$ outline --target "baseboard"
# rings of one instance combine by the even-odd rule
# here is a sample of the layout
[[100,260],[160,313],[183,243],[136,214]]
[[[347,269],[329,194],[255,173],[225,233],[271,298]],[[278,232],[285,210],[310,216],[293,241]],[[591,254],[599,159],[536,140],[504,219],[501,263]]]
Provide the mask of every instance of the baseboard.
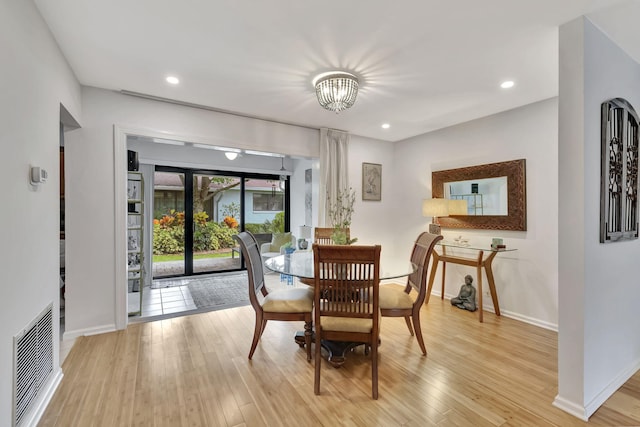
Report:
[[[550,323],[539,319],[526,316],[506,310],[501,310],[501,316],[513,319],[545,329],[557,332],[558,328],[557,324]],[[484,311],[488,312],[495,313],[493,305],[491,303],[490,305],[484,304]],[[431,296],[433,298],[434,296],[440,298],[441,294],[440,292],[434,291]],[[456,295],[449,295],[445,293],[444,299],[449,300]]]
[[621,371],[608,385],[589,402],[585,405],[585,411],[588,417],[590,416],[610,397],[623,385],[640,369],[640,359],[638,359],[630,366]]
[[65,331],[63,335],[63,340],[75,339],[82,336],[87,336],[105,333],[112,332],[117,330],[114,323],[109,325],[104,325],[91,328],[80,329],[76,330]]
[[521,315],[517,313],[514,313],[509,311],[501,310],[501,315],[516,320],[533,325],[538,327],[556,332],[558,332],[558,328],[557,324],[555,324],[538,319],[526,316]]
[[586,412],[584,408],[580,405],[556,395],[556,397],[552,404],[556,407],[584,421],[588,421],[588,417]]
[[38,424],[53,396],[63,377],[62,369],[58,368],[53,374],[51,378],[41,390],[42,395],[38,400],[37,404],[22,420],[21,426],[29,427],[33,426],[34,427]]
[[610,397],[636,373],[640,368],[640,358],[630,366],[622,371],[588,403],[584,407],[579,404],[558,396],[554,400],[553,405],[566,412],[577,417],[584,421],[588,421],[589,417]]

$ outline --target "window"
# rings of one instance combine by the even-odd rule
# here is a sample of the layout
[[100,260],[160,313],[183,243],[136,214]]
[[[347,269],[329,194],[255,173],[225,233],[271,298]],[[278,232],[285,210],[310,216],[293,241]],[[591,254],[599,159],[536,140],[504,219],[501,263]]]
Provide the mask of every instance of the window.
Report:
[[279,192],[275,194],[267,193],[253,193],[253,211],[265,211],[269,212],[276,211],[284,211],[284,201],[283,194]]

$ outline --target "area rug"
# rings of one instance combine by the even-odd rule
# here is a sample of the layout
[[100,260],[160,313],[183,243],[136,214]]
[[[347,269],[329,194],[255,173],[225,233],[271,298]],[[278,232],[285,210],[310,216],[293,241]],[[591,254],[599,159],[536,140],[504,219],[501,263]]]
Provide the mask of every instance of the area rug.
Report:
[[187,285],[195,305],[198,309],[203,308],[209,308],[216,310],[247,305],[249,304],[248,289],[248,277],[246,272],[241,273],[225,274],[217,275],[205,278],[192,279],[188,281]]

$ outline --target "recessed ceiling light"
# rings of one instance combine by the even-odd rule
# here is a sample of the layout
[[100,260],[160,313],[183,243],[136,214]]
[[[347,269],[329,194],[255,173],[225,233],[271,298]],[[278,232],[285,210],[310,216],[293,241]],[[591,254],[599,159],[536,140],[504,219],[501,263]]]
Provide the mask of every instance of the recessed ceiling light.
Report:
[[384,129],[388,129],[390,128],[390,124],[389,123],[385,123],[380,126]]
[[180,82],[178,78],[174,76],[168,76],[167,78],[166,76],[166,81],[171,84],[176,85]]
[[510,81],[505,81],[500,84],[501,88],[506,89],[510,88],[514,86],[514,82],[509,80]]
[[231,160],[235,160],[237,158],[238,154],[237,152],[231,152],[227,151],[229,152],[225,152],[225,155],[227,159]]

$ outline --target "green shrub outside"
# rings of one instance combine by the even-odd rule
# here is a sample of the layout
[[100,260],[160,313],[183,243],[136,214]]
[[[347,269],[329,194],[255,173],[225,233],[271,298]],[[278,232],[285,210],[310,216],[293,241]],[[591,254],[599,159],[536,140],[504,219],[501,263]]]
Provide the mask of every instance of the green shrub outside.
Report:
[[[153,254],[175,254],[184,252],[184,228],[182,227],[161,228],[160,224],[154,224],[153,227],[154,231],[153,238]],[[178,237],[182,234],[182,238]]]
[[267,220],[263,223],[249,223],[245,224],[245,229],[253,234],[270,233],[280,233],[284,232],[284,212],[278,212],[272,221]]
[[[153,226],[154,231],[153,238],[153,255],[175,254],[184,252],[184,213],[172,210],[167,214],[163,215],[161,219],[155,219]],[[224,248],[230,248],[236,246],[232,236],[238,233],[237,228],[230,228],[225,224],[220,224],[213,222],[207,222],[208,216],[205,211],[194,214],[194,221],[195,225],[193,246],[195,252],[212,251]]]
[[[154,221],[153,228],[153,254],[158,255],[184,253],[184,225],[183,221],[184,213],[173,211]],[[198,252],[215,250],[235,247],[235,242],[232,236],[238,233],[238,228],[230,228],[224,223],[207,222],[208,216],[204,211],[194,215],[195,228],[194,233],[194,251]],[[253,234],[284,232],[284,212],[278,212],[272,222],[268,220],[260,224],[253,223],[245,224],[245,229]]]
[[256,234],[266,233],[270,232],[266,228],[264,223],[259,224],[255,223],[246,223],[245,226],[246,231],[251,232],[249,233]]

